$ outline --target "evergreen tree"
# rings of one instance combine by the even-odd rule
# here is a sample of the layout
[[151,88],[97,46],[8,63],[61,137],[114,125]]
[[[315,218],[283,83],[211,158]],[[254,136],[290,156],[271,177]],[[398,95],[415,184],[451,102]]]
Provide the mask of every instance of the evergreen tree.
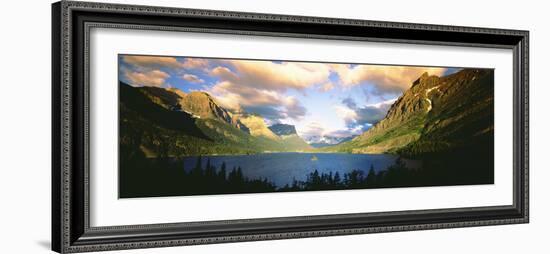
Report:
[[200,156],[198,156],[197,160],[196,165],[192,171],[192,175],[196,177],[201,176],[202,174],[202,157]]
[[334,175],[333,181],[335,185],[339,185],[341,182],[341,180],[339,172],[336,172]]
[[222,164],[218,173],[218,177],[222,182],[226,180],[226,163],[224,162],[222,162]]
[[237,183],[237,172],[236,167],[233,167],[233,168],[230,172],[228,176],[228,180],[229,184],[233,185]]
[[366,181],[367,187],[371,187],[374,186],[376,179],[376,173],[375,173],[373,165],[371,164],[367,177]]
[[205,169],[205,174],[207,178],[214,178],[215,174],[216,175],[215,171],[215,167],[211,165],[210,158],[207,158],[207,161]]

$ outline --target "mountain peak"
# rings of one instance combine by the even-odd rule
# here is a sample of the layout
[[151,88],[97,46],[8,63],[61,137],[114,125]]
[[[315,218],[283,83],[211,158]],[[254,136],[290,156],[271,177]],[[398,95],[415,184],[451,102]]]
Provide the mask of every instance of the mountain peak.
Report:
[[245,114],[234,114],[233,116],[245,126],[247,127],[251,135],[256,137],[261,136],[273,140],[279,140],[280,138],[267,127],[265,123],[264,118],[258,115],[253,114],[249,114],[243,113]]
[[210,101],[214,101],[213,100],[212,96],[205,92],[201,91],[194,91],[190,92],[186,95],[198,98],[202,98],[206,99]]
[[174,93],[182,98],[187,95],[186,93],[181,90],[177,88],[171,87],[173,88],[167,88],[166,90],[170,91],[170,92]]
[[282,124],[273,124],[275,125],[271,125],[269,128],[271,131],[279,136],[284,135],[288,135],[297,134],[296,130],[294,125]]
[[439,79],[439,77],[434,75],[429,75],[429,73],[428,72],[424,72],[420,77],[413,82],[412,87],[414,87],[423,84],[429,83],[433,83]]

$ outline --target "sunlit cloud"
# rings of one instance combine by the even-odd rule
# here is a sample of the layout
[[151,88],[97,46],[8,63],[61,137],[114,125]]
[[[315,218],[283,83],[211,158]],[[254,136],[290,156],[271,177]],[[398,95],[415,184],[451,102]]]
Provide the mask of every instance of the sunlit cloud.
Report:
[[239,81],[239,79],[238,75],[232,72],[229,68],[221,66],[217,66],[210,71],[210,74],[219,78],[223,81],[232,82]]
[[319,63],[304,63],[286,62],[278,63],[270,61],[238,60],[220,60],[217,66],[210,69],[209,74],[214,77],[218,78],[220,81],[211,89],[224,104],[229,105],[233,108],[237,108],[261,112],[270,116],[271,120],[278,121],[286,118],[295,120],[303,118],[306,114],[307,110],[296,97],[282,95],[290,89],[298,91],[319,85],[323,85],[324,89],[328,91],[334,87],[332,83],[329,85],[330,65]]
[[129,64],[137,67],[146,68],[157,68],[161,67],[176,68],[181,68],[185,66],[174,57],[154,56],[146,56],[128,55],[123,57],[124,61]]
[[132,86],[149,86],[160,87],[165,84],[165,80],[169,77],[168,73],[159,70],[155,70],[144,72],[137,72],[128,70],[125,74],[126,78],[130,81]]
[[431,75],[443,76],[447,68],[433,67],[394,66],[376,65],[359,65],[355,66],[344,64],[334,64],[331,65],[333,69],[339,76],[341,84],[348,87],[362,84],[365,82],[369,82],[376,86],[380,91],[389,92],[401,92],[407,89],[412,85],[413,81],[420,77],[425,71]]
[[182,79],[183,79],[189,82],[194,83],[204,83],[204,80],[200,78],[196,75],[190,74],[184,74],[183,76],[182,74]]
[[208,67],[209,63],[209,61],[208,59],[200,58],[185,58],[184,63],[183,61],[182,67],[188,69],[202,69]]
[[235,112],[246,111],[250,113],[256,113],[268,118],[273,122],[278,122],[283,119],[289,118],[294,119],[299,119],[305,116],[307,110],[297,99],[291,96],[286,96],[274,91],[265,90],[244,86],[240,86],[228,81],[224,81],[216,84],[208,91],[215,96],[217,101],[225,107]]
[[333,82],[327,82],[323,84],[319,87],[319,89],[320,91],[325,92],[332,90],[335,86]]
[[322,83],[327,82],[330,74],[330,68],[327,64],[315,63],[300,63],[290,62],[276,63],[269,61],[235,60],[227,60],[222,62],[230,66],[233,71],[226,67],[219,67],[215,68],[210,72],[214,75],[225,80],[233,82],[243,86],[255,87],[267,90],[285,91],[287,89],[293,89],[300,90]]
[[343,105],[335,105],[334,108],[339,116],[347,123],[355,123],[357,118],[358,117],[356,112],[348,107]]

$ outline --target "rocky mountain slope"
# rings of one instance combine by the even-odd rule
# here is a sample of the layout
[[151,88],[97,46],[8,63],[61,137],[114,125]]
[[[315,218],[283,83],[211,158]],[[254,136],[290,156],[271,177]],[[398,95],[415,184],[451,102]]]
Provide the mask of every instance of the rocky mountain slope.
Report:
[[425,73],[412,84],[411,88],[404,93],[390,108],[385,118],[370,129],[352,140],[326,149],[328,151],[359,153],[385,153],[389,152],[404,153],[412,155],[451,149],[473,143],[480,138],[492,138],[493,128],[493,93],[494,89],[493,80],[493,70],[465,69],[456,73],[443,77],[431,76]]
[[260,116],[251,114],[243,113],[233,114],[233,117],[244,124],[248,128],[251,135],[257,137],[263,137],[272,140],[276,141],[280,141],[282,137],[280,137],[271,131],[266,124],[264,119]]
[[295,147],[300,150],[311,150],[313,146],[311,146],[307,143],[297,134],[295,126],[286,124],[274,124],[269,127],[270,130],[275,134],[283,139],[285,143],[289,144],[291,147]]
[[297,134],[295,127],[296,126],[285,124],[276,124],[269,126],[269,128],[273,133],[280,136],[285,135],[290,135]]
[[168,89],[152,87],[133,87],[121,82],[120,87],[120,119],[121,152],[141,152],[148,157],[178,156],[206,154],[245,154],[278,151],[299,151],[311,148],[296,135],[292,137],[285,135],[276,135],[265,125],[265,121],[259,116],[247,114],[233,114],[218,104],[209,94],[202,92],[185,93],[177,89]]
[[218,119],[246,132],[249,132],[248,128],[238,120],[231,117],[231,113],[224,108],[218,105],[210,95],[204,92],[197,92],[185,93],[179,89],[173,88],[166,89],[155,87],[140,87],[139,89],[150,99],[154,102],[164,107],[169,110],[180,110],[192,115],[196,118],[211,119]]

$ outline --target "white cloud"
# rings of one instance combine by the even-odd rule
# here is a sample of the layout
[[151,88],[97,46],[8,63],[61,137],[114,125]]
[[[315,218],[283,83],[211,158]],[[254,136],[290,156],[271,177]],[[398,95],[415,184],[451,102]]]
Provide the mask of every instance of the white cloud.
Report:
[[342,105],[335,105],[334,107],[339,117],[340,116],[346,123],[351,122],[356,122],[358,117],[357,113],[353,110],[346,106]]
[[350,128],[357,128],[358,126],[361,128],[367,127],[376,123],[383,119],[386,115],[391,105],[395,102],[397,98],[392,99],[373,104],[368,104],[364,106],[358,106],[354,100],[350,98],[345,98],[347,99],[342,100],[342,105],[335,105],[336,111],[340,117],[346,124]]
[[290,88],[300,90],[310,87],[317,84],[328,82],[328,78],[330,74],[330,65],[319,63],[302,63],[290,62],[276,63],[269,61],[239,60],[226,60],[222,62],[232,67],[233,71],[226,67],[220,66],[213,69],[210,73],[226,81],[230,81],[243,86],[254,87],[266,90],[283,91]]
[[356,126],[351,128],[333,129],[328,128],[319,121],[311,121],[306,124],[297,130],[298,134],[302,137],[309,140],[314,140],[318,138],[326,137],[339,138],[344,138],[352,136],[361,134],[364,130],[363,126]]
[[184,74],[183,76],[182,74],[182,79],[183,79],[192,83],[204,83],[204,80],[195,75],[191,74]]
[[321,91],[326,92],[332,90],[335,86],[333,82],[327,82],[323,84],[319,87],[320,92]]
[[184,62],[182,65],[183,68],[190,69],[203,69],[209,66],[209,61],[208,59],[200,58],[185,58]]
[[370,82],[376,86],[381,91],[395,92],[396,91],[400,92],[409,88],[414,80],[418,79],[425,71],[432,75],[442,76],[445,72],[447,68],[433,67],[423,67],[401,66],[369,65],[360,65],[354,66],[343,64],[334,64],[330,66],[338,75],[343,86],[353,86],[358,85],[364,82]]
[[149,86],[160,87],[164,85],[166,79],[170,76],[167,73],[159,70],[155,70],[144,72],[137,72],[128,70],[125,74],[126,78],[135,86]]
[[302,105],[299,100],[292,96],[286,96],[276,92],[244,86],[240,86],[228,81],[224,81],[218,83],[208,90],[216,99],[219,103],[235,112],[239,112],[244,110],[250,113],[257,113],[267,118],[272,121],[277,122],[285,118],[299,119],[306,115],[306,109]]
[[320,123],[316,121],[311,121],[306,124],[306,125],[299,129],[297,129],[298,134],[303,137],[320,136],[327,132],[326,128]]
[[122,57],[125,62],[134,66],[144,68],[156,68],[160,67],[179,68],[183,67],[183,64],[174,57],[156,56],[145,56],[131,55],[127,55]]

